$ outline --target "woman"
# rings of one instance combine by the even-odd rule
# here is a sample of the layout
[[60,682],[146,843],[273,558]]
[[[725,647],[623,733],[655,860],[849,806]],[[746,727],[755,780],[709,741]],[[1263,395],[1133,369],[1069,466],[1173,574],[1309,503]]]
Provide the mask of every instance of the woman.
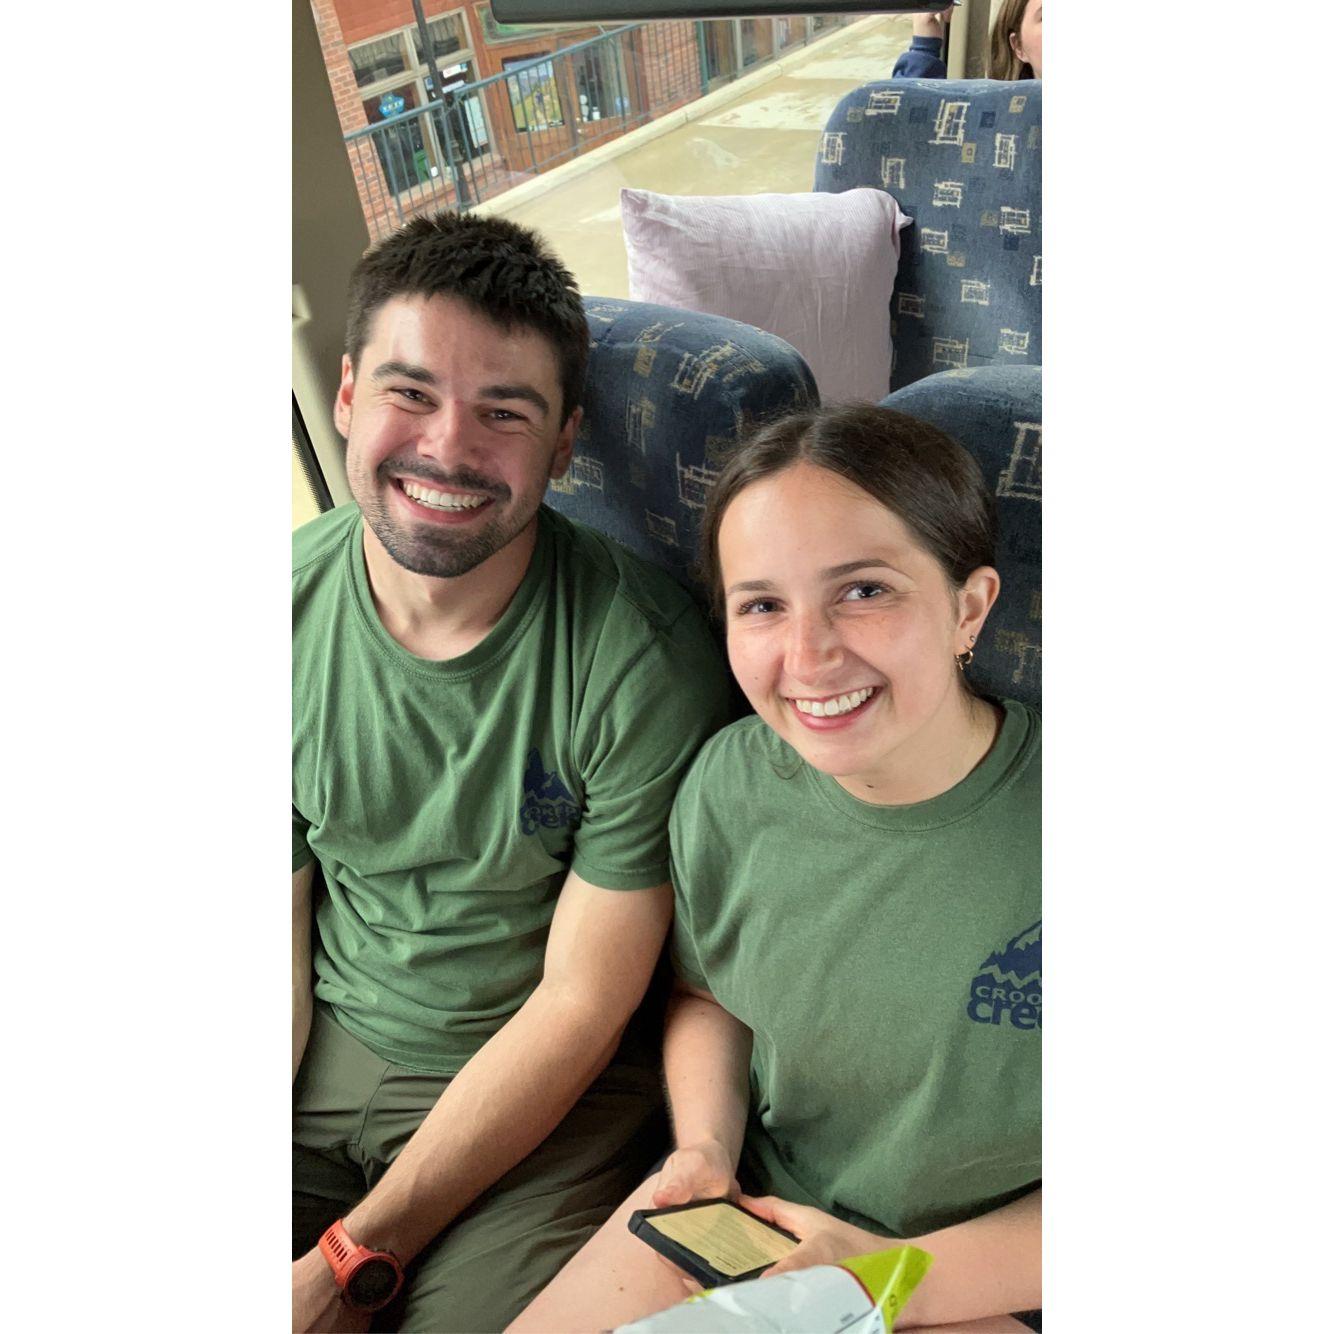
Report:
[[[1042,0],[1003,0],[991,29],[989,53],[988,77],[999,80],[1042,79]],[[893,78],[945,78],[947,69],[942,58],[944,25],[950,21],[953,10],[913,15],[913,40],[909,48],[901,54],[891,73]]]
[[756,713],[713,737],[683,783],[670,821],[677,912],[672,950],[679,980],[663,1042],[677,1148],[512,1327],[516,1330],[603,1330],[682,1300],[688,1283],[625,1228],[631,1210],[730,1194],[802,1240],[776,1271],[831,1261],[911,1238],[937,1261],[899,1321],[982,1333],[1026,1327],[1005,1313],[1040,1307],[1040,1051],[1039,718],[1029,707],[975,696],[964,673],[998,592],[992,498],[972,457],[937,429],[881,407],[859,405],[798,415],[766,427],[728,462],[712,492],[702,528],[702,558],[726,631],[730,666]]

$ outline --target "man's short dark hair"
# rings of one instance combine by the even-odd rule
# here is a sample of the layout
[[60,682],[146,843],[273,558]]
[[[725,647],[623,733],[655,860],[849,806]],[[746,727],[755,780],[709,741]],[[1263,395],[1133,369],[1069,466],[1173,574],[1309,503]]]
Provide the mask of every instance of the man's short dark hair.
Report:
[[558,359],[562,396],[561,425],[581,401],[589,351],[589,332],[576,281],[571,273],[533,231],[505,219],[446,211],[414,219],[364,254],[352,276],[345,348],[355,371],[376,313],[390,299],[401,296],[444,296],[462,299],[506,330],[516,326],[532,330],[547,339]]

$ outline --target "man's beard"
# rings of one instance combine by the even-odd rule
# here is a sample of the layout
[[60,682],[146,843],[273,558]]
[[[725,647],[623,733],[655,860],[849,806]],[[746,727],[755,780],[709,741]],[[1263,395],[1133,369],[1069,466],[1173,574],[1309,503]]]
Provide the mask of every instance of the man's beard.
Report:
[[[489,496],[494,502],[495,515],[471,531],[461,532],[424,521],[417,524],[394,517],[381,491],[370,490],[365,500],[357,497],[364,519],[394,561],[409,572],[440,578],[454,578],[470,572],[510,543],[527,527],[537,510],[504,512],[499,508],[513,496],[506,484],[489,480],[465,468],[447,474],[413,468],[412,479],[433,488],[453,487]],[[398,485],[382,468],[377,478],[384,489]]]

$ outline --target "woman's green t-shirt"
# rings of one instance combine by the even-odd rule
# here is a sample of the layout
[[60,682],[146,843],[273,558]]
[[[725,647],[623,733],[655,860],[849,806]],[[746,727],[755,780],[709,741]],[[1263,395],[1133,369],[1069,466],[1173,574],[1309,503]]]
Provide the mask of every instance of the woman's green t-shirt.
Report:
[[743,1184],[825,1210],[869,1229],[907,1238],[985,1213],[1025,1193],[1040,1181],[1041,902],[1040,897],[1040,718],[1026,705],[1007,701],[996,745],[970,776],[933,800],[897,808],[866,804],[811,767],[757,717],[734,723],[706,744],[679,791],[670,822],[677,904],[673,951],[680,975],[708,992],[754,1031],[750,1115],[742,1163]]

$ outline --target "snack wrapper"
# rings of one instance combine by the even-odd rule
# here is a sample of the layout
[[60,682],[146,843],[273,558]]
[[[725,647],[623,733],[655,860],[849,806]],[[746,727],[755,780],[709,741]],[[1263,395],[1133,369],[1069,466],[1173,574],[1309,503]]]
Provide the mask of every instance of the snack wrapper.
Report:
[[664,1311],[617,1328],[615,1334],[729,1334],[735,1331],[769,1334],[886,1334],[932,1263],[931,1255],[913,1246],[898,1246],[831,1265],[821,1265],[708,1290]]

